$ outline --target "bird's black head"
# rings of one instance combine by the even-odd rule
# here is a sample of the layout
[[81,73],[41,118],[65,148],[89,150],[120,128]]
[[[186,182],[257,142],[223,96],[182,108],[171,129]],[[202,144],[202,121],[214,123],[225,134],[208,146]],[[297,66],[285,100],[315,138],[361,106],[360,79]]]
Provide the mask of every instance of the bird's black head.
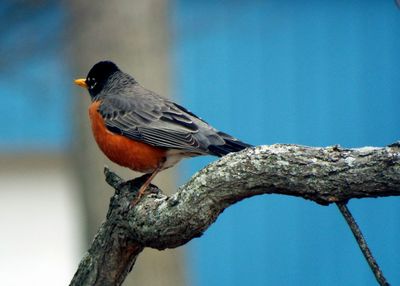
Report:
[[92,98],[96,97],[100,93],[110,77],[116,72],[120,71],[116,64],[110,61],[102,61],[95,64],[90,70],[86,78],[87,79],[79,79],[75,80],[75,83],[80,86],[87,88]]

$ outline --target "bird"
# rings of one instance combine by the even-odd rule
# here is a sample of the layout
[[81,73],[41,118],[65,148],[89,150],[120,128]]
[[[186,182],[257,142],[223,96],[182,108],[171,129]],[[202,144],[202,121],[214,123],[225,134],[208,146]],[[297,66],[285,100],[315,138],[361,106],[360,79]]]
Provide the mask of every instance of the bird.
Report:
[[98,146],[108,159],[119,165],[141,173],[149,175],[138,191],[137,197],[140,198],[158,173],[177,164],[181,159],[204,155],[210,155],[221,157],[232,152],[237,152],[252,146],[216,129],[184,107],[143,87],[130,75],[124,72],[113,62],[105,60],[97,63],[90,69],[86,77],[74,80],[75,84],[86,89],[90,96],[91,101],[88,110],[93,136]]

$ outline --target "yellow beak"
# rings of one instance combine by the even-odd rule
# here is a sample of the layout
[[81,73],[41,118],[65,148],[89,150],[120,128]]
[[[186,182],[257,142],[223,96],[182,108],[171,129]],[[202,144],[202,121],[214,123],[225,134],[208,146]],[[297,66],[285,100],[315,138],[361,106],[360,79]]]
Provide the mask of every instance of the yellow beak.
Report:
[[74,80],[74,82],[75,84],[84,88],[88,89],[88,85],[86,83],[86,79],[78,79]]

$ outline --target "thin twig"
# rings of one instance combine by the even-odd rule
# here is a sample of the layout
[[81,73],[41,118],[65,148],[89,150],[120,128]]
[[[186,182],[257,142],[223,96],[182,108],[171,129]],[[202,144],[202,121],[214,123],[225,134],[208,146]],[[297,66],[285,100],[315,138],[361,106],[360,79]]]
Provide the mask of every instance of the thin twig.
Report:
[[366,241],[360,229],[351,213],[347,207],[346,203],[341,202],[337,202],[336,204],[349,226],[362,252],[368,263],[376,278],[376,279],[381,286],[389,286],[390,284],[388,283],[368,246]]

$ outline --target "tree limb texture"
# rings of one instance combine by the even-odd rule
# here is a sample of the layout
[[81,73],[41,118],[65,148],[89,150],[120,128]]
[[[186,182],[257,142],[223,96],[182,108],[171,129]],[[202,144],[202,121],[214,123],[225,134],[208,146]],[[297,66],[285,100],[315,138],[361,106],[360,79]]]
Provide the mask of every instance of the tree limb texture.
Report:
[[348,224],[366,260],[374,274],[377,281],[380,285],[385,286],[389,286],[389,284],[383,274],[383,273],[375,259],[359,227],[347,206],[346,203],[336,202],[337,206]]
[[384,148],[368,147],[353,149],[346,149],[336,146],[321,148],[279,144],[268,146],[260,146],[227,155],[197,173],[173,195],[169,197],[163,194],[156,186],[152,186],[136,205],[132,205],[137,191],[143,182],[145,176],[126,182],[106,168],[105,172],[107,181],[116,191],[111,200],[107,218],[101,227],[88,252],[82,260],[70,285],[120,285],[133,266],[138,254],[146,247],[161,249],[178,247],[199,236],[211,225],[225,208],[243,199],[262,194],[281,194],[301,197],[323,205],[340,202],[346,202],[350,199],[392,196],[400,196],[400,144],[396,143]]

